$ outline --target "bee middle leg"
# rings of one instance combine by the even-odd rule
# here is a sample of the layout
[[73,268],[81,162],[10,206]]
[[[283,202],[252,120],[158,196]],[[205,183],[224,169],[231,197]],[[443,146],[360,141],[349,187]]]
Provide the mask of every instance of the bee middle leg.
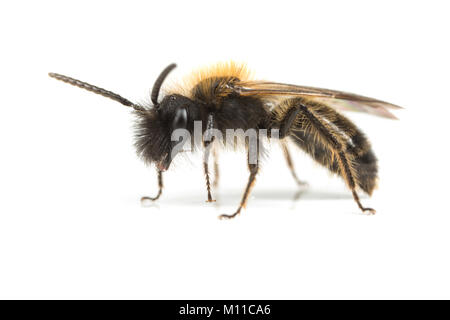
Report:
[[153,201],[154,201],[158,200],[162,193],[163,185],[162,171],[159,170],[157,171],[158,175],[158,187],[159,189],[157,195],[154,197],[141,197],[141,202],[148,200]]
[[238,208],[234,213],[230,215],[226,214],[223,214],[218,217],[221,219],[230,219],[240,214],[241,210],[246,207],[247,201],[254,184],[256,176],[259,170],[259,168],[258,164],[249,164],[250,175],[248,181],[246,188],[243,195],[242,199]]
[[207,198],[206,202],[214,202],[216,201],[212,199],[211,190],[211,185],[209,173],[209,157],[213,146],[214,136],[213,137],[211,131],[214,127],[214,117],[211,113],[208,117],[207,126],[206,136],[204,140],[203,139],[204,152],[203,163],[206,182],[207,194]]
[[207,195],[208,198],[206,202],[214,202],[216,201],[212,199],[211,190],[211,185],[209,171],[209,157],[212,145],[211,141],[207,143],[205,142],[204,144],[205,148],[203,161],[204,171],[206,181]]

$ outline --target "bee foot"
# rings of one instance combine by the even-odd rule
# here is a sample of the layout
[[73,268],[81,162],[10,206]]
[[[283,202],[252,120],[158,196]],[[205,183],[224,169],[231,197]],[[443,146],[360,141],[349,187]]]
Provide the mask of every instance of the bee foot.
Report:
[[371,208],[361,208],[361,209],[363,212],[364,213],[366,212],[370,215],[375,215],[376,211],[375,209]]
[[159,196],[157,197],[153,197],[155,198],[149,197],[141,197],[140,201],[141,205],[141,206],[145,207],[149,206],[156,201],[159,197]]
[[225,214],[220,215],[218,218],[222,220],[228,219],[232,219],[236,217],[236,216],[240,214],[240,210],[239,210],[233,214],[229,215]]

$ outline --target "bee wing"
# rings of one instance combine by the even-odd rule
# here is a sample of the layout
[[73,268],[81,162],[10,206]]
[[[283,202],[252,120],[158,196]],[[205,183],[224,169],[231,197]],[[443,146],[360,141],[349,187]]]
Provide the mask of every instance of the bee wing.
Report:
[[274,82],[256,81],[243,81],[237,83],[233,86],[233,90],[243,96],[250,96],[254,95],[271,97],[294,96],[301,96],[327,105],[337,110],[363,112],[391,119],[398,119],[387,109],[402,109],[401,107],[387,102],[355,94],[327,89],[278,83]]

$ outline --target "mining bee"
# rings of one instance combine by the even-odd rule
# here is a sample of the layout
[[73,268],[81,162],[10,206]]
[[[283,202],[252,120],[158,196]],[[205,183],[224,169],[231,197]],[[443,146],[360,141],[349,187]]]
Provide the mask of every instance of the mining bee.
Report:
[[[357,193],[358,188],[370,196],[377,184],[377,160],[364,133],[338,111],[345,110],[365,112],[387,118],[396,119],[387,109],[397,109],[401,107],[386,102],[345,92],[265,81],[253,80],[249,71],[244,64],[230,62],[218,64],[193,73],[178,85],[172,85],[162,99],[158,99],[163,82],[176,65],[172,64],[165,68],[156,80],[151,93],[152,105],[136,104],[112,92],[66,76],[49,72],[50,77],[107,97],[133,109],[136,119],[136,134],[135,145],[139,156],[147,163],[156,165],[159,189],[158,194],[154,198],[144,197],[143,199],[157,200],[161,195],[163,187],[163,172],[169,168],[173,160],[180,151],[177,146],[181,140],[173,139],[173,133],[180,129],[194,135],[194,126],[196,122],[201,124],[201,141],[195,142],[204,152],[204,168],[208,202],[214,201],[211,194],[211,184],[208,164],[210,155],[214,156],[216,148],[210,148],[216,143],[212,131],[224,134],[228,129],[253,130],[266,130],[277,133],[276,137],[269,133],[269,138],[279,138],[289,168],[296,181],[302,183],[296,176],[287,143],[289,139],[324,167],[343,178],[359,208],[364,212],[375,213],[375,209],[363,207]],[[245,206],[259,170],[261,141],[256,135],[256,146],[244,143],[250,160],[252,149],[257,151],[253,161],[248,161],[249,178],[239,206],[233,214],[219,216],[223,218],[232,218],[239,214]],[[215,156],[214,163],[217,183],[218,172],[217,157]]]

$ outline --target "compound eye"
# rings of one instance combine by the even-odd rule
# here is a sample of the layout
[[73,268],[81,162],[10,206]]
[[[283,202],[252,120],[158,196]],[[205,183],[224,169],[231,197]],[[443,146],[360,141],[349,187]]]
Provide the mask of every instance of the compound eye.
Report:
[[182,107],[177,109],[173,122],[173,128],[186,128],[187,126],[187,111],[185,107]]

